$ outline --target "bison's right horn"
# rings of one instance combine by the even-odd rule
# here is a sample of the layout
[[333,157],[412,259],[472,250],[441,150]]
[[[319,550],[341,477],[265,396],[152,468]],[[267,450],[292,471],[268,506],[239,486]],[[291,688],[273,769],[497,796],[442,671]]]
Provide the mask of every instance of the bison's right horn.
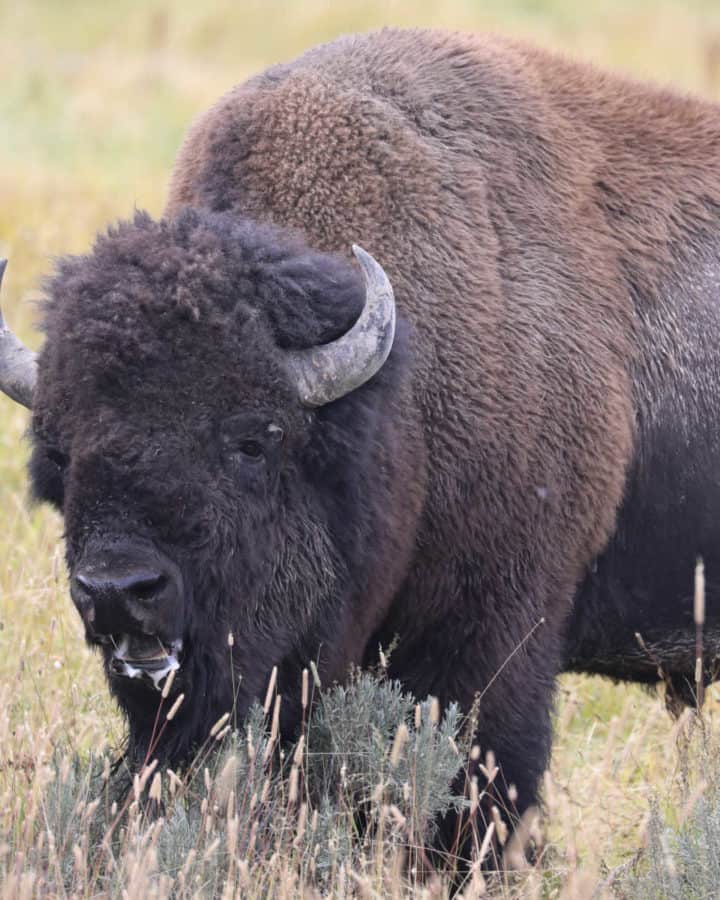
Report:
[[296,384],[301,403],[309,407],[319,407],[339,399],[367,382],[385,363],[393,345],[396,318],[393,289],[386,274],[378,262],[359,246],[353,244],[353,252],[363,272],[366,290],[365,305],[356,323],[342,336],[327,344],[286,353],[286,365]]
[[[37,376],[36,354],[23,345],[19,340],[6,326],[0,309],[0,391],[4,392],[12,399],[28,408],[32,408],[32,398]],[[7,259],[0,259],[0,287],[7,262]]]

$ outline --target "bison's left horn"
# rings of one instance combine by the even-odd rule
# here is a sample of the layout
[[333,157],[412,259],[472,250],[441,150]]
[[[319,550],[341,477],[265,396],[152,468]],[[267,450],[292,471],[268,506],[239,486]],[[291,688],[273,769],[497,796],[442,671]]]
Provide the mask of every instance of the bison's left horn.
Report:
[[[19,340],[6,326],[0,309],[0,391],[4,392],[12,399],[28,408],[32,408],[32,397],[37,375],[36,355],[22,344]],[[7,261],[0,258],[0,287]]]
[[288,368],[297,385],[301,402],[307,407],[319,407],[342,397],[364,384],[383,366],[391,350],[395,332],[395,304],[393,290],[387,275],[373,257],[357,245],[353,245],[353,252],[363,271],[366,289],[365,305],[357,321],[349,331],[331,343],[306,349],[286,353]]

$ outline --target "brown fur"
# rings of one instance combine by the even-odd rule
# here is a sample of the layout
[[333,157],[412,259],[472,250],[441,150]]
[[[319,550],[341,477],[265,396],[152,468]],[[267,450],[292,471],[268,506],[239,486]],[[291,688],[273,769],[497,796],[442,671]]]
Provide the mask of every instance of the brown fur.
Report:
[[[597,180],[615,181],[619,162],[605,145],[608,121],[616,114],[616,83],[552,57],[508,43],[450,34],[388,31],[336,41],[238,86],[194,124],[177,159],[166,213],[173,217],[184,205],[228,211],[300,230],[313,247],[346,254],[355,240],[380,259],[394,285],[399,309],[414,328],[416,366],[414,386],[428,459],[426,496],[415,558],[376,638],[357,633],[365,647],[400,634],[393,670],[415,691],[467,704],[500,673],[482,700],[480,740],[506,764],[507,779],[519,783],[522,807],[534,799],[535,782],[546,762],[552,675],[559,667],[559,631],[581,576],[612,535],[633,447],[635,422],[632,395],[633,309],[617,258],[620,241],[609,224]],[[545,618],[542,637],[532,630]]]
[[[184,205],[226,209],[300,230],[314,246],[347,254],[350,241],[361,241],[383,262],[396,288],[399,307],[415,326],[418,364],[415,387],[423,418],[429,464],[427,497],[416,559],[384,630],[413,635],[428,667],[414,685],[450,697],[469,692],[476,655],[491,653],[498,668],[542,615],[554,630],[582,582],[565,658],[575,668],[646,680],[656,678],[656,657],[638,664],[634,631],[688,644],[692,560],[699,551],[711,555],[714,535],[667,498],[663,514],[678,521],[658,524],[648,486],[664,467],[668,430],[684,433],[686,444],[702,419],[719,410],[720,362],[711,337],[718,316],[707,308],[717,257],[717,214],[720,207],[720,119],[715,105],[629,81],[508,40],[429,32],[390,30],[333,42],[233,89],[194,124],[177,159],[167,209],[170,216]],[[505,669],[494,701],[512,709],[530,648]],[[443,573],[471,562],[471,605],[460,604]],[[668,661],[674,676],[691,680],[694,662],[689,650],[684,662]],[[435,669],[436,653],[453,655],[452,673]],[[659,559],[677,558],[674,571],[652,576]],[[624,494],[633,498],[633,508],[615,529]],[[707,484],[707,459],[696,482]],[[610,553],[595,562],[615,533]],[[692,291],[692,278],[704,280],[704,288]],[[478,510],[469,529],[465,510]]]
[[[600,205],[587,196],[603,154],[589,127],[552,94],[572,77],[584,79],[602,97],[598,75],[525,48],[442,33],[385,31],[371,37],[349,38],[309,52],[294,65],[279,67],[232,91],[194,125],[177,160],[166,212],[171,216],[184,205],[225,209],[301,230],[316,248],[347,253],[351,240],[360,241],[382,261],[395,287],[399,307],[415,326],[419,347],[416,395],[424,410],[430,459],[430,508],[445,506],[448,492],[465,495],[467,504],[483,510],[483,522],[472,536],[453,521],[452,509],[428,525],[427,542],[455,556],[485,547],[485,573],[505,582],[515,568],[551,561],[559,603],[566,606],[583,566],[603,549],[612,530],[632,447],[630,299],[609,263],[616,247]],[[600,97],[585,100],[590,112]],[[577,151],[584,139],[590,152]]]

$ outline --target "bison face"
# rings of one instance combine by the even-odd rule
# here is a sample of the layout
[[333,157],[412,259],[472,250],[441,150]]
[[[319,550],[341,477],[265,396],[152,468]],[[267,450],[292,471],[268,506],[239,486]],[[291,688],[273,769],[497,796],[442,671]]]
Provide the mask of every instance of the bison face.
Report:
[[[204,740],[213,721],[225,711],[243,712],[264,690],[273,666],[298,690],[300,668],[314,658],[332,679],[360,657],[377,615],[358,609],[358,585],[368,584],[361,574],[383,535],[384,509],[404,426],[392,418],[406,370],[398,347],[377,375],[389,353],[394,325],[392,293],[378,265],[364,256],[365,278],[341,259],[315,253],[276,231],[229,217],[188,211],[173,221],[156,223],[143,214],[98,239],[91,256],[64,259],[47,287],[46,337],[32,394],[32,482],[37,496],[54,504],[64,515],[71,592],[90,642],[101,649],[110,686],[129,719],[131,752],[141,758],[148,750],[162,683],[175,670],[173,690],[186,698],[158,753],[176,761]],[[414,533],[410,526],[387,552],[396,556]],[[285,704],[286,719],[293,719],[292,702]]]

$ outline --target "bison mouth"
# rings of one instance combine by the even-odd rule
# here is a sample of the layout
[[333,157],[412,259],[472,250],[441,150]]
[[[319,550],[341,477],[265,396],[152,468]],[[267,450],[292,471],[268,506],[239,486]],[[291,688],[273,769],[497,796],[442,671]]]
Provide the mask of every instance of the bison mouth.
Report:
[[111,639],[114,646],[110,663],[111,672],[116,676],[134,679],[141,679],[153,685],[157,690],[161,690],[164,679],[173,671],[179,669],[182,649],[182,640],[178,639],[167,645],[157,635],[139,635],[123,634]]

